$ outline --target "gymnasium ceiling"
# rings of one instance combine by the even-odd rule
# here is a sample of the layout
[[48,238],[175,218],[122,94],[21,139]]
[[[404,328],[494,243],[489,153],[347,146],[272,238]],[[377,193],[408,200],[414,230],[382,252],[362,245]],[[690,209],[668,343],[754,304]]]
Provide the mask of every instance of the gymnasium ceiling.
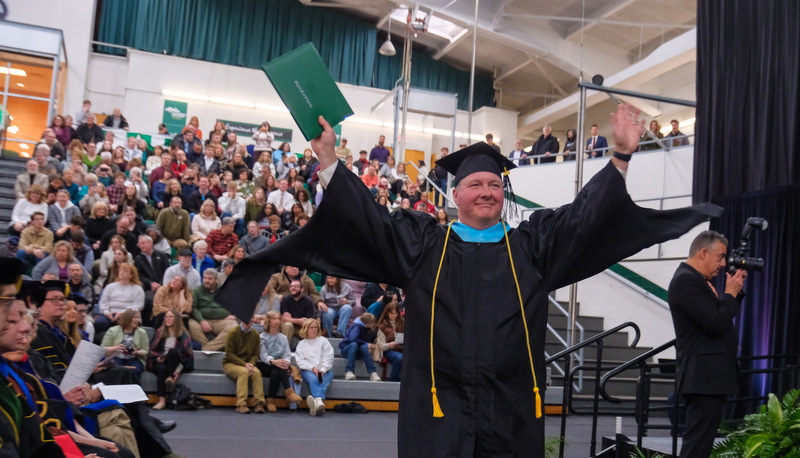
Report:
[[[523,116],[574,93],[581,70],[588,81],[595,74],[612,75],[641,60],[662,44],[694,28],[696,23],[696,0],[673,0],[666,2],[659,0],[479,0],[476,52],[476,72],[495,78],[497,107],[519,112]],[[473,45],[472,25],[475,14],[475,0],[421,0],[415,3],[389,0],[300,0],[306,5],[332,9],[374,24],[379,30],[379,41],[384,42],[390,23],[393,44],[399,50],[405,35],[405,19],[409,8],[419,8],[418,16],[431,15],[428,32],[418,32],[414,42],[415,50],[465,70],[470,68]]]

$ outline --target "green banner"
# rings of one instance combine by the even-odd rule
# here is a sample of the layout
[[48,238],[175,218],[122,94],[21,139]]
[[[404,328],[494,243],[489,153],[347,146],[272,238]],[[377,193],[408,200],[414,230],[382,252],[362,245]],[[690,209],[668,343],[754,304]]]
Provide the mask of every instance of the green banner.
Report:
[[187,121],[187,115],[188,105],[186,102],[182,102],[169,100],[164,100],[163,117],[163,123],[166,125],[168,132],[175,135],[181,132]]
[[[219,119],[216,120],[223,123],[227,132],[232,132],[242,137],[251,138],[254,133],[260,128],[260,124],[255,124]],[[282,128],[271,126],[271,131],[274,135],[274,140],[278,142],[292,142],[292,129]]]
[[152,136],[148,134],[145,134],[133,132],[127,132],[127,137],[136,137],[138,141],[140,138],[145,140],[148,146],[148,148],[152,148],[154,146],[152,142]]

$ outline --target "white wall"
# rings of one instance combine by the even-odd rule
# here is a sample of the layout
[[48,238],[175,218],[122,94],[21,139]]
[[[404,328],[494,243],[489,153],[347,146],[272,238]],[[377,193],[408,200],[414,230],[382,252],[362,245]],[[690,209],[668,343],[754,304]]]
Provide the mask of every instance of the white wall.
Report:
[[87,79],[87,66],[89,58],[89,42],[92,36],[95,10],[95,0],[74,0],[64,1],[42,0],[15,0],[10,2],[6,2],[8,10],[6,20],[63,30],[68,64],[67,69],[68,73],[65,91],[64,107],[57,107],[57,112],[64,114],[73,114],[81,108]]
[[[309,146],[288,113],[255,109],[163,96],[162,89],[282,107],[282,103],[263,71],[131,50],[126,58],[96,54],[90,56],[87,95],[93,102],[93,110],[109,114],[114,107],[120,107],[134,131],[153,132],[162,119],[164,99],[186,100],[188,104],[188,117],[197,116],[205,137],[217,118],[253,123],[269,121],[272,126],[293,129],[292,151],[300,151]],[[389,91],[339,83],[340,89],[355,112],[354,118],[384,121],[387,125],[382,127],[344,121],[341,134],[348,139],[348,147],[356,154],[359,149],[370,150],[376,143],[379,135],[385,135],[387,146],[392,144],[394,115],[391,98],[372,114],[372,109]],[[500,138],[513,138],[518,113],[484,107],[473,114],[473,132],[482,134],[491,131]],[[407,148],[438,153],[442,146],[450,146],[450,137],[410,131],[407,135]],[[450,130],[450,119],[409,113],[407,125]],[[467,112],[458,111],[456,118],[456,130],[466,132],[468,120]],[[456,147],[462,140],[456,138]]]

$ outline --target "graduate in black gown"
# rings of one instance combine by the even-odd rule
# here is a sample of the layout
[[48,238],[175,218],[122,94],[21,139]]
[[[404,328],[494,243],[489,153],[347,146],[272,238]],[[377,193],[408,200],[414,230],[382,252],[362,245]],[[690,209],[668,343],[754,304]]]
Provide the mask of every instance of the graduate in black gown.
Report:
[[502,173],[514,166],[482,142],[452,154],[438,162],[456,176],[454,194],[459,214],[458,222],[443,228],[430,215],[405,209],[388,214],[377,205],[362,182],[336,160],[334,130],[320,117],[325,133],[310,142],[320,161],[319,175],[326,197],[306,227],[238,263],[217,296],[218,302],[240,318],[250,316],[276,262],[296,265],[339,277],[392,284],[406,289],[406,323],[399,414],[398,448],[400,457],[542,457],[545,432],[540,403],[544,396],[544,352],[548,292],[588,277],[649,246],[680,236],[719,210],[710,204],[669,211],[656,211],[637,207],[627,194],[624,175],[643,128],[637,110],[622,104],[612,116],[618,155],[590,181],[572,203],[555,210],[539,210],[513,230],[500,218],[504,203]]

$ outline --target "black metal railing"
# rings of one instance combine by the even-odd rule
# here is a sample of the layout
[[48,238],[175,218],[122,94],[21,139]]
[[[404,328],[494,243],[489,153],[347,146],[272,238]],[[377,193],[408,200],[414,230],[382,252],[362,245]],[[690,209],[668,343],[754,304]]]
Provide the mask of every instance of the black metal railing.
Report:
[[[594,457],[596,448],[597,414],[600,394],[599,389],[600,372],[609,368],[602,365],[604,339],[626,328],[634,329],[634,337],[630,347],[635,348],[641,336],[639,327],[634,322],[626,322],[596,335],[551,356],[545,360],[546,366],[563,358],[565,372],[570,376],[564,377],[563,390],[560,435],[563,440],[566,433],[566,418],[568,407],[572,408],[571,395],[572,380],[576,372],[584,370],[595,370],[595,380],[593,398],[593,410],[592,435],[590,445],[590,456]],[[570,369],[572,355],[583,348],[596,343],[597,349],[594,365],[581,365]],[[564,458],[564,441],[562,440],[559,449],[559,457]]]

